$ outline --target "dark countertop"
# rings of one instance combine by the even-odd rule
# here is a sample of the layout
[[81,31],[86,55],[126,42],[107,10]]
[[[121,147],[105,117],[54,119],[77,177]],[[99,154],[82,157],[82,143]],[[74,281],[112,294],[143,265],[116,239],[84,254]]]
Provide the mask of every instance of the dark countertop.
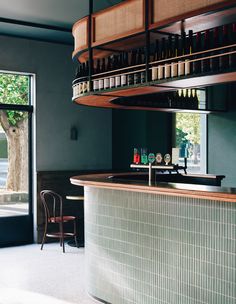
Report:
[[[187,197],[200,198],[204,199],[221,201],[230,202],[236,202],[236,188],[232,188],[215,186],[210,186],[195,184],[178,183],[156,182],[152,182],[150,186],[148,183],[148,180],[137,180],[136,177],[138,174],[140,177],[140,173],[109,173],[95,174],[75,176],[70,178],[71,183],[75,185],[84,186],[89,186],[93,187],[111,189],[149,193],[166,195]],[[124,178],[128,175],[128,179]]]

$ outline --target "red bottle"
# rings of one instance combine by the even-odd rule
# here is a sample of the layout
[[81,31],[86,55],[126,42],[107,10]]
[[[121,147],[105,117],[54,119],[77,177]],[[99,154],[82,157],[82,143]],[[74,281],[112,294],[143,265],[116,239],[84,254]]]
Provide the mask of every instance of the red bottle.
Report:
[[139,149],[134,148],[133,163],[136,164],[140,164],[140,154],[138,150]]

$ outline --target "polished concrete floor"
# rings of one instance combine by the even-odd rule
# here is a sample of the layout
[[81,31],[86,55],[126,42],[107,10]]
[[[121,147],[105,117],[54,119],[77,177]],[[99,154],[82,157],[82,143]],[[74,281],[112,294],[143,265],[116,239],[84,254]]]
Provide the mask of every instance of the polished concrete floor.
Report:
[[88,296],[85,289],[86,279],[84,265],[84,249],[71,247],[67,245],[65,254],[63,254],[61,249],[57,243],[55,244],[46,244],[42,252],[37,244],[23,246],[4,248],[0,248],[0,304],[68,304],[72,303],[87,304],[92,304],[99,303]]

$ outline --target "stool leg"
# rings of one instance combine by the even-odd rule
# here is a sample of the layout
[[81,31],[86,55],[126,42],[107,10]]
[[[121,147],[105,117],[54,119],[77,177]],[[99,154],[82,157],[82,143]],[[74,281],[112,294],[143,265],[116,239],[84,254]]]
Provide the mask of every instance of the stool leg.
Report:
[[60,231],[61,235],[60,242],[62,245],[63,249],[63,253],[65,253],[65,249],[64,238],[63,223],[64,222],[60,222]]
[[41,250],[43,250],[43,248],[46,238],[47,227],[47,223],[46,221],[45,225],[43,237],[41,245]]
[[79,247],[77,239],[77,233],[76,222],[74,219],[74,236],[75,242],[77,249]]

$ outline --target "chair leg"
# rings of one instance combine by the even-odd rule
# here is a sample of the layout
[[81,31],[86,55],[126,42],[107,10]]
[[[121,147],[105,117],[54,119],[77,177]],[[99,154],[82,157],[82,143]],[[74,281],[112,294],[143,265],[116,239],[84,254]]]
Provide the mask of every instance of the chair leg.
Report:
[[77,239],[77,234],[76,221],[74,221],[74,237],[75,243],[77,248],[79,248],[78,242]]
[[61,221],[60,226],[61,238],[61,242],[63,249],[63,253],[65,253],[65,248],[64,239],[64,235],[63,224]]
[[42,241],[41,246],[41,250],[43,250],[43,248],[46,238],[47,227],[47,223],[45,223],[45,227]]

